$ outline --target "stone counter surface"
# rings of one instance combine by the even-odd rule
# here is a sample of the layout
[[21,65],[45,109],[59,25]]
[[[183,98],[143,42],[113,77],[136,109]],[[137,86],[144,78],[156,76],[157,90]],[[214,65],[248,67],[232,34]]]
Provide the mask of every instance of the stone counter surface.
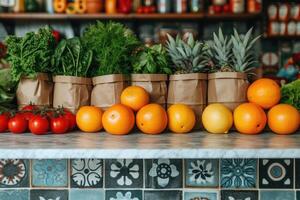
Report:
[[204,132],[197,132],[186,134],[178,134],[166,133],[159,135],[147,135],[139,133],[134,133],[124,136],[114,136],[103,132],[99,133],[90,133],[74,132],[63,135],[52,135],[36,136],[29,133],[17,135],[6,133],[0,135],[0,158],[4,159],[9,158],[35,159],[88,158],[114,159],[121,158],[181,158],[181,159],[188,158],[300,158],[300,132],[293,135],[285,136],[278,135],[271,133],[264,133],[260,135],[244,135],[236,133],[224,134],[211,134]]

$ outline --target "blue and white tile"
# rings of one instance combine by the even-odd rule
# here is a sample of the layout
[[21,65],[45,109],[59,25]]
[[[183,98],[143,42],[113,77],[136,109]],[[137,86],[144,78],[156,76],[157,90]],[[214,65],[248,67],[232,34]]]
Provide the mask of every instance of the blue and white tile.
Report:
[[182,175],[182,163],[183,161],[179,159],[156,159],[152,160],[145,160],[145,172],[146,180],[145,184],[146,188],[156,188],[160,189],[177,188],[182,188],[183,183],[182,185],[183,180]]
[[186,187],[211,187],[213,188],[218,187],[219,183],[219,160],[215,159],[189,159],[185,160],[185,183]]
[[105,160],[105,187],[108,188],[143,188],[143,160],[139,159],[111,159],[109,160]]
[[257,185],[257,160],[255,159],[222,159],[221,162],[221,187],[224,188],[255,188]]
[[217,200],[219,199],[218,195],[218,191],[217,190],[215,191],[204,190],[202,191],[185,191],[184,194],[184,200]]
[[260,193],[260,200],[295,200],[295,193],[294,191],[290,191],[274,190],[266,190],[268,191],[261,190]]
[[85,200],[83,199],[92,200],[104,200],[104,191],[100,189],[71,189],[69,193],[69,200]]
[[68,195],[68,190],[31,190],[30,193],[30,200],[69,200]]
[[47,159],[43,160],[33,160],[32,163],[32,186],[35,187],[67,187],[68,185],[68,164],[67,160],[52,160]]
[[239,190],[241,191],[235,190],[222,190],[221,193],[221,200],[257,200],[259,199],[258,195],[258,191],[254,190]]
[[144,191],[144,200],[182,200],[182,191],[176,190],[171,190],[173,191],[167,190],[156,190],[150,191],[146,190],[148,191]]
[[105,200],[143,200],[143,194],[142,190],[106,190],[105,196],[106,196]]
[[3,200],[29,200],[29,190],[14,190],[10,189],[8,190],[0,190],[0,199]]
[[73,159],[75,160],[71,160],[71,187],[74,188],[102,188],[103,186],[103,160],[101,159]]
[[2,188],[6,188],[29,187],[29,160],[15,159],[1,159],[0,162],[0,187]]
[[262,188],[286,189],[290,189],[294,187],[294,164],[293,159],[260,159],[259,170],[260,173],[259,176],[259,187]]

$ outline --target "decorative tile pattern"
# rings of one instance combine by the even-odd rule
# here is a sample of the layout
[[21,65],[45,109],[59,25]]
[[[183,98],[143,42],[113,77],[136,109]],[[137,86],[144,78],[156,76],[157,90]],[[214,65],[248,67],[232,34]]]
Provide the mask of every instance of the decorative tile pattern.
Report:
[[106,193],[106,200],[142,200],[143,198],[142,190],[107,190]]
[[182,200],[182,193],[183,192],[174,190],[172,191],[165,191],[167,190],[161,191],[158,190],[154,191],[145,191],[144,194],[144,200]]
[[105,163],[105,187],[108,188],[142,188],[143,186],[143,160],[137,159],[118,159],[116,160],[106,160]]
[[145,183],[147,188],[181,188],[182,186],[182,160],[176,159],[157,159],[153,160],[147,160],[145,161],[146,169],[145,168],[146,183]]
[[300,189],[300,159],[295,159],[295,187],[298,189]]
[[260,200],[295,200],[295,192],[293,191],[279,191],[273,190],[270,190],[266,191],[260,191]]
[[0,162],[0,187],[3,188],[10,188],[25,187],[29,187],[29,179],[28,175],[29,169],[29,162],[28,160],[14,159],[1,159]]
[[104,194],[103,190],[95,189],[71,189],[69,195],[69,200],[100,200],[104,200]]
[[189,160],[185,160],[185,181],[186,187],[218,187],[219,183],[219,161],[216,159],[187,159]]
[[218,200],[218,194],[217,190],[216,192],[200,191],[202,192],[184,192],[184,200]]
[[282,189],[287,188],[293,188],[293,172],[294,168],[293,161],[292,159],[261,159],[260,162],[259,166],[259,170],[260,174],[259,181],[260,188],[278,188]]
[[29,200],[29,190],[0,190],[0,199],[3,200]]
[[76,188],[99,188],[103,187],[103,177],[102,172],[103,174],[103,160],[99,159],[76,159],[71,161],[71,187]]
[[222,190],[221,193],[221,200],[258,200],[258,191],[247,191],[243,190],[239,191],[231,190]]
[[67,160],[33,160],[32,165],[32,186],[35,187],[67,187],[68,185],[68,167]]
[[30,200],[68,200],[68,191],[66,190],[31,190],[30,193]]
[[222,159],[221,162],[221,187],[226,188],[255,188],[257,184],[257,160],[255,159]]

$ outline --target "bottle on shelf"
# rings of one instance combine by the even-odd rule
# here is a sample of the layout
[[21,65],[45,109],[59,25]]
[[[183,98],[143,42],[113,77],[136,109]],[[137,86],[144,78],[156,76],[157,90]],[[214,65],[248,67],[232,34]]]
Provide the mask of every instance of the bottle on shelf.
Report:
[[25,11],[25,1],[23,0],[18,0],[14,2],[16,3],[15,4],[13,10],[15,13],[20,13]]
[[187,1],[188,0],[175,0],[175,12],[178,13],[187,13],[188,8]]
[[113,14],[117,13],[117,0],[106,0],[105,4],[105,8],[106,14]]
[[245,0],[230,0],[230,6],[232,13],[238,14],[246,12],[245,11]]
[[171,11],[171,4],[172,6],[171,0],[157,0],[157,9],[159,13],[170,13]]

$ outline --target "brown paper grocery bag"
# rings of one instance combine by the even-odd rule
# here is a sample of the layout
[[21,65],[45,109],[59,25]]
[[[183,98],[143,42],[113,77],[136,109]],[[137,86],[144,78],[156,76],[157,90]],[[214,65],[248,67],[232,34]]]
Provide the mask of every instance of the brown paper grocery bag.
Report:
[[196,129],[200,128],[202,112],[206,106],[207,94],[207,74],[201,73],[193,73],[189,74],[182,74],[174,75],[170,76],[169,80],[168,97],[168,106],[179,103],[185,104],[192,108],[195,113],[197,122],[195,127]]
[[121,103],[120,102],[120,97],[122,92],[128,85],[128,77],[124,75],[120,74],[115,74],[111,75],[107,75],[95,77],[92,79],[94,87],[92,91],[91,98],[91,105],[101,108],[105,110],[111,106],[115,104]]
[[53,80],[55,84],[54,88],[53,107],[57,107],[62,106],[68,109],[74,113],[76,113],[78,109],[82,106],[85,106],[90,105],[90,95],[92,87],[92,82],[90,78],[79,77],[69,76],[54,76]]
[[25,106],[31,103],[36,105],[39,106],[52,106],[53,94],[53,83],[51,78],[48,74],[42,73],[38,73],[36,77],[37,78],[34,78],[22,77],[20,81],[19,82],[18,87],[16,93],[17,101],[19,108],[20,109]]
[[208,75],[208,104],[216,103],[220,103],[223,104],[233,111],[237,106],[247,101],[247,97],[246,97],[249,84],[246,73],[234,72],[216,72],[218,73],[213,73]]
[[131,85],[143,87],[149,94],[150,96],[150,100],[152,103],[156,103],[161,105],[164,107],[166,106],[167,96],[167,86],[166,82],[168,78],[166,74],[132,74],[131,77]]

